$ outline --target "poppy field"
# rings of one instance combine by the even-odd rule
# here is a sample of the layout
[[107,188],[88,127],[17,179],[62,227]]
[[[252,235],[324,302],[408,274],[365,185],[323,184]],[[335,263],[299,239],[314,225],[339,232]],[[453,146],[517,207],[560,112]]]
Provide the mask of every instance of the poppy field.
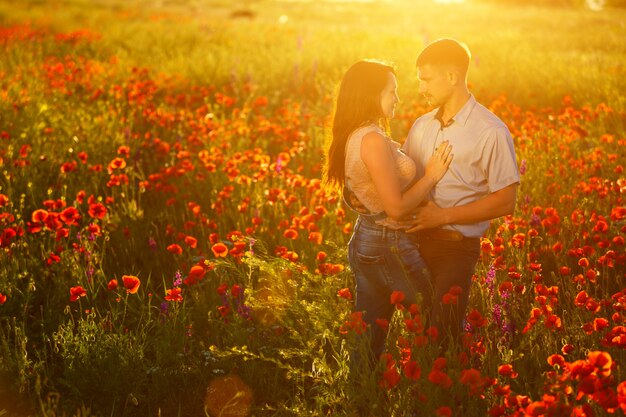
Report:
[[[0,416],[394,416],[587,417],[626,414],[626,84],[624,8],[593,11],[571,7],[419,2],[328,3],[268,2],[100,2],[87,11],[85,1],[0,2]],[[440,351],[436,342],[445,329],[427,328],[419,305],[401,308],[402,293],[394,293],[389,302],[398,306],[391,322],[376,323],[389,329],[387,349],[374,373],[350,367],[352,353],[364,348],[361,312],[354,311],[354,280],[347,263],[347,245],[356,216],[342,204],[341,196],[321,181],[335,90],[343,72],[359,58],[380,58],[397,63],[400,101],[391,132],[401,142],[415,119],[429,109],[417,94],[414,59],[426,42],[447,35],[466,42],[473,54],[468,78],[475,97],[507,123],[515,143],[521,178],[515,214],[495,221],[483,238],[460,350]],[[443,302],[454,303],[459,295],[453,287]]]

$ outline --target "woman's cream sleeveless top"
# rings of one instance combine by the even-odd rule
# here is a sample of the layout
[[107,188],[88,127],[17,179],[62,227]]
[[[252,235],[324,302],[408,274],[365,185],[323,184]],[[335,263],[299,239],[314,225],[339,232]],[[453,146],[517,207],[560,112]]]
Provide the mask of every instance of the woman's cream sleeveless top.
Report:
[[[416,169],[414,161],[400,150],[400,144],[389,138],[381,128],[373,124],[356,129],[350,136],[346,144],[345,169],[345,180],[346,184],[352,191],[363,205],[372,213],[382,212],[384,208],[374,183],[365,164],[361,158],[361,146],[363,137],[367,134],[374,131],[381,134],[387,139],[390,150],[395,162],[396,174],[400,189],[404,190],[407,185],[412,181],[416,173]],[[397,229],[407,227],[390,218],[386,218],[377,222],[378,224]]]

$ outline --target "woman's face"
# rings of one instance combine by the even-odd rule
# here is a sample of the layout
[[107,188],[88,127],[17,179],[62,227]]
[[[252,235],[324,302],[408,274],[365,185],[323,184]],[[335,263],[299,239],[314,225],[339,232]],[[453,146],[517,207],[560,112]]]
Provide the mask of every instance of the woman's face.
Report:
[[397,84],[395,75],[389,71],[387,83],[381,93],[380,100],[381,108],[385,117],[389,118],[393,118],[395,113],[395,105],[399,102],[399,98],[397,94]]

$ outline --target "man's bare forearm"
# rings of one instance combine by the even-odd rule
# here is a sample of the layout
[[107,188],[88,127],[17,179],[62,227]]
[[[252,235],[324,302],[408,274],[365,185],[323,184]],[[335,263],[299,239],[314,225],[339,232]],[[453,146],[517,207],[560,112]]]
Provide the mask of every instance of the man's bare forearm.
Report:
[[465,205],[447,208],[442,208],[443,224],[470,224],[493,219],[513,213],[515,207],[518,184],[513,184],[502,189],[490,194],[484,198]]

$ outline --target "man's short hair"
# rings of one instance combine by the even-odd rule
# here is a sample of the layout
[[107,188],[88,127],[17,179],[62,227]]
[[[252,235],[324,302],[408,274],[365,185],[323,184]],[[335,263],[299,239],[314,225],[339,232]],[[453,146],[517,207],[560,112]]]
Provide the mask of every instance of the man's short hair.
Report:
[[462,70],[463,74],[467,73],[471,57],[471,53],[466,45],[454,39],[448,38],[443,38],[434,41],[429,44],[422,50],[417,59],[416,64],[417,67],[428,65],[448,65],[457,67]]

